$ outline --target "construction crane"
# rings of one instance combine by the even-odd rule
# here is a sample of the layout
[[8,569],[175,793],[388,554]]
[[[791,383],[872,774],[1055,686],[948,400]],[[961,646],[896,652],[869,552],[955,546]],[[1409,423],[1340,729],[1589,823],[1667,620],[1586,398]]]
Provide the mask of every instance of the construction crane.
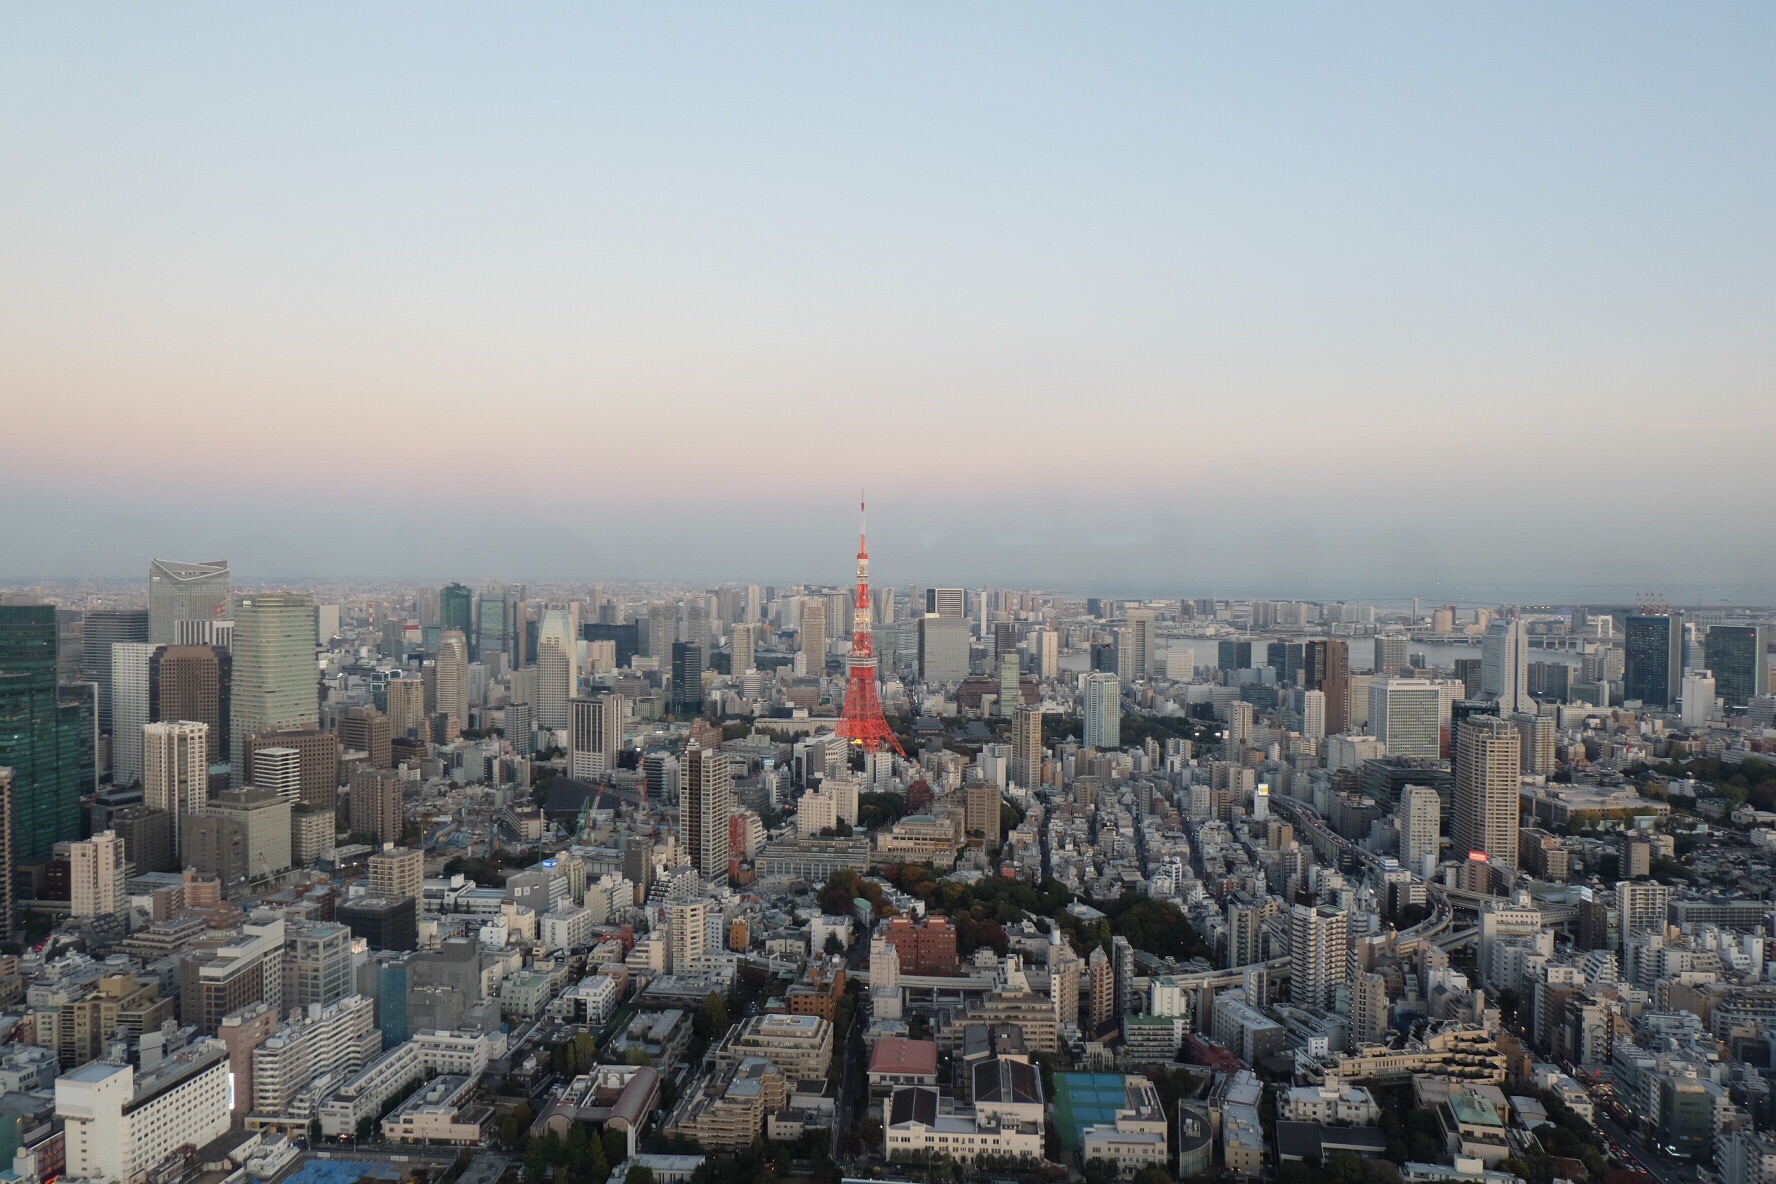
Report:
[[608,782],[601,781],[595,795],[587,801],[582,808],[576,838],[580,843],[589,844],[593,836],[593,818],[600,805]]

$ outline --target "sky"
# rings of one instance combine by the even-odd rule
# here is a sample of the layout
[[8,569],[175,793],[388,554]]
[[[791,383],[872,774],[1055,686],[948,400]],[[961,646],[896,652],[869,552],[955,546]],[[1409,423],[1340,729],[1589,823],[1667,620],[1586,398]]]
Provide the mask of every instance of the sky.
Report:
[[872,550],[882,578],[1154,594],[1424,594],[1454,589],[1641,589],[1776,601],[1770,474],[1776,416],[1776,4],[1749,3],[994,4],[6,4],[0,15],[0,579],[144,574],[150,557],[231,559],[238,577],[847,580],[860,486],[870,497]]

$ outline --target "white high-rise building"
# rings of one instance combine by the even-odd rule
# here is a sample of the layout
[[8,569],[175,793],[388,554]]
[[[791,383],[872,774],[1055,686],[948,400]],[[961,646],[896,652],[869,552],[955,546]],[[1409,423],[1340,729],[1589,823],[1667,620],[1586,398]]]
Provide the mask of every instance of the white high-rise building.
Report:
[[686,749],[682,766],[682,795],[681,834],[690,861],[699,874],[705,877],[727,877],[729,855],[729,817],[735,806],[728,756],[719,749],[708,749],[694,742]]
[[229,1054],[220,1040],[203,1039],[161,1062],[151,1071],[138,1074],[134,1066],[98,1060],[57,1078],[55,1085],[55,1108],[64,1125],[66,1174],[70,1179],[138,1181],[180,1147],[202,1147],[226,1133],[230,1126]]
[[122,914],[126,909],[125,884],[127,869],[124,840],[110,830],[69,845],[70,865],[71,912],[74,917],[93,917]]
[[1488,626],[1482,648],[1481,693],[1498,698],[1501,715],[1507,716],[1515,712],[1536,710],[1528,692],[1528,646],[1524,623],[1519,617],[1493,620]]
[[469,726],[469,669],[467,640],[461,630],[452,629],[441,632],[436,661],[436,709],[460,730]]
[[1126,615],[1126,625],[1117,635],[1117,676],[1130,683],[1153,678],[1152,659],[1155,623],[1155,615],[1151,610],[1129,609]]
[[1316,741],[1324,741],[1326,733],[1325,696],[1323,691],[1311,690],[1303,693],[1302,722],[1302,734],[1305,738]]
[[1100,671],[1088,674],[1084,681],[1084,708],[1083,712],[1084,740],[1086,747],[1103,750],[1120,748],[1120,679],[1115,675]]
[[1423,678],[1379,678],[1369,685],[1369,721],[1372,733],[1385,745],[1389,756],[1438,759],[1441,754],[1442,689],[1437,683]]
[[1684,674],[1682,685],[1681,717],[1684,725],[1689,728],[1704,728],[1715,713],[1717,693],[1716,680],[1711,671],[1704,670]]
[[707,953],[709,920],[711,902],[707,898],[678,903],[668,903],[665,907],[669,937],[668,944],[669,970],[680,973],[688,971]]
[[1291,905],[1289,916],[1291,1002],[1301,1007],[1326,1007],[1331,1005],[1337,987],[1347,981],[1349,954],[1348,921],[1344,911],[1333,906],[1298,903]]
[[1059,633],[1052,629],[1041,629],[1035,635],[1035,643],[1037,672],[1040,679],[1047,680],[1057,677],[1059,670]]
[[297,749],[284,747],[268,747],[254,750],[250,784],[257,788],[275,793],[294,808],[301,800],[301,780],[300,753]]
[[569,725],[569,703],[577,685],[575,657],[577,652],[576,630],[571,607],[553,607],[545,610],[539,626],[536,663],[537,691],[534,707],[535,721],[540,728],[552,730],[566,729]]
[[1399,835],[1399,861],[1414,874],[1424,878],[1435,865],[1440,845],[1441,815],[1441,799],[1434,788],[1418,785],[1408,785],[1403,788],[1396,813],[1396,824]]
[[209,740],[209,726],[203,722],[179,721],[152,723],[143,728],[144,775],[143,782],[145,807],[168,813],[171,843],[175,854],[182,854],[183,821],[190,815],[201,812],[209,800],[207,752]]
[[157,560],[151,561],[149,580],[149,640],[156,644],[182,644],[177,627],[179,621],[220,621],[228,618],[231,588],[228,561],[187,562]]
[[570,704],[569,745],[569,776],[584,779],[615,768],[621,740],[624,705],[621,695],[606,694],[591,698],[575,697]]
[[241,595],[235,603],[231,705],[231,752],[234,785],[245,784],[250,776],[243,757],[248,738],[261,731],[314,729],[319,726],[318,668],[316,658],[316,613],[311,596],[286,592]]
[[755,583],[747,586],[745,596],[744,621],[749,624],[760,624],[763,619],[763,603],[761,587]]
[[143,729],[150,721],[151,697],[151,667],[154,654],[159,647],[151,643],[114,643],[111,664],[113,718],[112,783],[120,788],[135,785],[143,780]]

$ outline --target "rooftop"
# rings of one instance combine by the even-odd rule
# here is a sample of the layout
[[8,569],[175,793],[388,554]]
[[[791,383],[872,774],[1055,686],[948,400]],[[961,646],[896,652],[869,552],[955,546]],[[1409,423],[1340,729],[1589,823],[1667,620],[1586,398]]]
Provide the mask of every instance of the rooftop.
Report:
[[871,1054],[869,1069],[871,1073],[906,1075],[935,1075],[937,1070],[938,1048],[934,1041],[888,1036],[878,1040]]

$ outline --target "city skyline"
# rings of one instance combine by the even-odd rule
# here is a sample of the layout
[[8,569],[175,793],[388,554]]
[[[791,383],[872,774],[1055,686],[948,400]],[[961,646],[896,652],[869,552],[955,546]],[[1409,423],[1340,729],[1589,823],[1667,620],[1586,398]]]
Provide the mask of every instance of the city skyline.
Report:
[[0,380],[10,415],[0,454],[17,487],[0,579],[133,574],[145,538],[159,554],[225,554],[267,577],[820,578],[860,476],[884,509],[882,575],[1140,594],[1178,587],[1435,595],[1434,586],[1726,589],[1737,599],[1776,598],[1776,557],[1750,553],[1745,489],[1774,441],[1771,190],[1771,9],[1738,3],[1696,13],[1649,5],[1541,7],[1473,14],[1400,5],[1258,14],[1135,6],[1110,15],[1046,6],[795,13],[428,10],[229,14],[182,6],[108,12],[17,5],[4,15],[5,134],[20,180],[1,197],[10,283],[0,293]]

